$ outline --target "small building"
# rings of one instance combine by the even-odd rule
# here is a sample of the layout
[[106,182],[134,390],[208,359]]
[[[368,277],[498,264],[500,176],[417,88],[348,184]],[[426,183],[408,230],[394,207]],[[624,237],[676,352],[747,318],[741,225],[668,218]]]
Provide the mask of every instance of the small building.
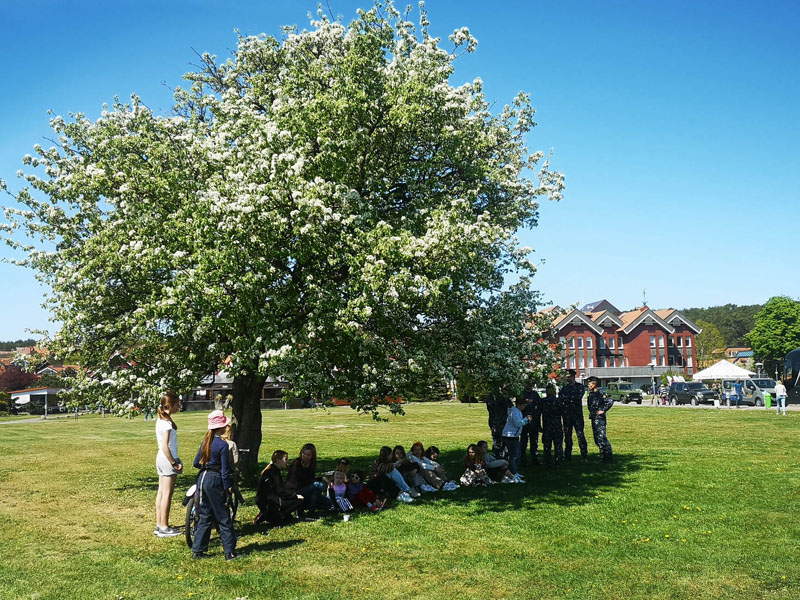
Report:
[[60,400],[59,395],[62,389],[58,388],[48,388],[31,388],[9,392],[11,401],[17,409],[19,411],[29,412],[31,414],[46,414],[58,406]]

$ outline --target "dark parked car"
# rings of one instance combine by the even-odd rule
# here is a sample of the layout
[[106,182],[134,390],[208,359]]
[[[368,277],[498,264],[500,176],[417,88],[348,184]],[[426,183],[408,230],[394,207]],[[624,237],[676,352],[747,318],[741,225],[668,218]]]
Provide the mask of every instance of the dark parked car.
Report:
[[632,384],[628,382],[611,382],[607,384],[606,393],[616,402],[626,403],[631,402],[642,403],[642,395],[641,390],[634,388]]
[[705,386],[702,382],[673,382],[670,386],[668,393],[668,397],[671,405],[690,403],[691,405],[695,406],[703,402],[712,402],[719,399],[719,395],[714,391]]

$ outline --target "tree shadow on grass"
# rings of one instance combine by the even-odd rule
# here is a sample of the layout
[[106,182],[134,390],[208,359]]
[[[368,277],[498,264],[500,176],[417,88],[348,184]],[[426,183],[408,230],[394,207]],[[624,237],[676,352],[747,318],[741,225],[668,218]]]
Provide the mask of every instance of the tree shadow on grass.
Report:
[[[135,477],[127,480],[117,486],[112,488],[113,491],[121,492],[132,491],[150,491],[157,492],[159,486],[158,475],[154,473],[153,475]],[[178,495],[178,491],[182,487],[187,488],[194,482],[194,478],[188,479],[184,477],[179,477],[176,483],[176,498]]]
[[[596,455],[591,455],[588,463],[583,463],[578,456],[560,466],[532,465],[520,467],[519,472],[527,479],[525,484],[497,484],[486,487],[469,488],[461,487],[455,494],[451,493],[445,496],[438,494],[436,500],[447,498],[448,503],[467,503],[477,499],[481,500],[479,508],[471,507],[471,513],[476,514],[528,507],[533,503],[545,503],[566,506],[582,505],[593,500],[598,491],[624,488],[632,485],[635,473],[642,471],[664,470],[666,462],[635,454],[616,454],[614,463],[602,463]],[[452,467],[451,478],[461,474],[456,468],[455,452],[443,458]]]
[[[298,538],[289,539],[289,540],[263,542],[255,542],[240,546],[237,549],[237,553],[242,554],[246,554],[260,552],[266,552],[282,550],[304,543],[307,540]],[[244,534],[240,531],[240,535]]]

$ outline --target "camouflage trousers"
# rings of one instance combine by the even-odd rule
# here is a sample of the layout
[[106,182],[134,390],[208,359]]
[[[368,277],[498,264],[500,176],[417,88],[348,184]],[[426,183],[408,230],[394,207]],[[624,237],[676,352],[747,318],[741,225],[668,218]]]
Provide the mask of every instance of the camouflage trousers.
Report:
[[542,435],[543,455],[545,464],[551,463],[551,447],[554,448],[556,463],[562,462],[564,458],[563,441],[563,430],[559,419],[559,423],[548,424],[546,421],[543,426]]
[[578,409],[569,409],[563,418],[564,446],[564,451],[565,459],[569,460],[571,458],[573,445],[572,436],[573,428],[577,438],[580,451],[582,457],[588,456],[588,447],[584,432],[584,420],[582,411],[579,407]]
[[613,456],[612,447],[606,435],[607,423],[605,415],[600,416],[592,416],[591,418],[592,430],[595,444],[598,446],[602,460],[610,460]]

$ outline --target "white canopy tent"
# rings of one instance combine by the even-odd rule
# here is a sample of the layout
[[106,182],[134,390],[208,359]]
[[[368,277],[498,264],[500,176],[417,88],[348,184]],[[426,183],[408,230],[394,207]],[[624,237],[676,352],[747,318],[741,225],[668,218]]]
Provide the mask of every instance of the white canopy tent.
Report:
[[742,378],[747,378],[756,374],[753,372],[738,366],[724,359],[711,366],[694,374],[693,378],[695,381],[714,380]]

